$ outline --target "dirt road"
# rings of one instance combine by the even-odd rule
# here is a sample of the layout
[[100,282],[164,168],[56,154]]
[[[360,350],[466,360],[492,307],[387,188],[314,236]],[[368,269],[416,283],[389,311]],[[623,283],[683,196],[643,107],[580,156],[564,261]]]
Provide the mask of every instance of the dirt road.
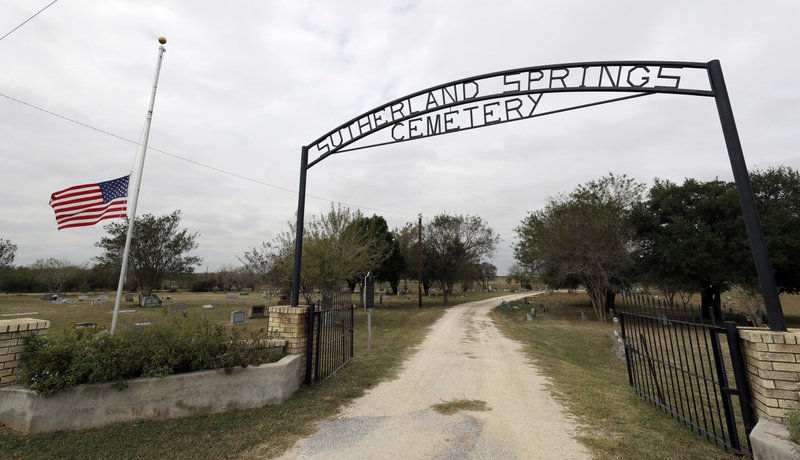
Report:
[[[576,428],[575,423],[551,397],[545,385],[545,380],[521,352],[521,345],[501,335],[487,315],[500,299],[463,304],[451,309],[435,324],[418,351],[407,362],[398,378],[378,385],[333,420],[321,423],[318,433],[301,441],[281,458],[356,459],[571,459],[590,458],[585,448],[572,438]],[[461,410],[452,415],[444,415],[432,409],[433,405],[457,400],[485,401],[488,410]]]

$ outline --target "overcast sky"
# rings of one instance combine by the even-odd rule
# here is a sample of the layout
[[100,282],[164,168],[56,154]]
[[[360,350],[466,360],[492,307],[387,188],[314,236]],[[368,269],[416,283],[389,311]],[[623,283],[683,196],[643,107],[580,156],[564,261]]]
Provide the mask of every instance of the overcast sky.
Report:
[[[0,237],[18,244],[16,264],[27,265],[40,258],[57,257],[84,264],[100,253],[94,244],[105,233],[101,225],[57,231],[49,194],[68,186],[117,178],[132,171],[138,146],[118,137],[138,141],[144,125],[160,35],[168,37],[150,135],[150,148],[145,166],[137,213],[164,214],[180,208],[184,226],[200,233],[197,254],[205,259],[200,271],[238,262],[235,256],[284,230],[296,211],[300,149],[333,128],[392,99],[452,80],[512,68],[583,61],[626,60],[721,61],[749,169],[786,165],[799,169],[800,133],[800,1],[748,1],[432,1],[115,1],[61,0],[0,42]],[[527,212],[541,208],[547,198],[613,171],[650,183],[656,177],[682,181],[684,177],[732,179],[716,108],[712,98],[659,94],[642,98],[454,134],[335,155],[309,170],[306,216],[326,210],[332,201],[384,216],[392,227],[445,212],[482,216],[503,239],[493,261],[502,275],[513,262],[514,229]],[[7,0],[0,3],[0,37],[46,5],[50,0]],[[98,129],[94,130],[18,102],[23,102]]]

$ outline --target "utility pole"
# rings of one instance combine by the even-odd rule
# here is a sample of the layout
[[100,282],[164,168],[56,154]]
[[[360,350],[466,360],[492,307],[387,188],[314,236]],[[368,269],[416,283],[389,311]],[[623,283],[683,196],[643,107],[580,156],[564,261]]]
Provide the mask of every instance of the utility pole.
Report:
[[423,289],[422,274],[423,261],[422,256],[423,253],[422,248],[422,216],[421,212],[418,216],[418,282],[418,308],[421,309],[422,307],[422,293]]

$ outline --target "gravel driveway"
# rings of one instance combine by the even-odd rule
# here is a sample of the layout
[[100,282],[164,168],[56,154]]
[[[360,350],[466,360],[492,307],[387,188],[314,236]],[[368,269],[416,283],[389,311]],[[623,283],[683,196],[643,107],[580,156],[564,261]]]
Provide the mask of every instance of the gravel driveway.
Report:
[[[318,433],[299,442],[281,458],[336,459],[534,459],[568,459],[590,458],[585,448],[574,439],[577,424],[549,394],[545,379],[522,353],[520,344],[503,337],[487,316],[490,309],[499,304],[500,298],[460,305],[450,309],[435,324],[418,350],[406,363],[398,378],[378,385],[346,409],[335,419],[320,423]],[[461,410],[452,415],[444,415],[432,409],[434,405],[455,400],[475,400],[485,402],[488,410]],[[504,297],[509,301],[522,295]]]

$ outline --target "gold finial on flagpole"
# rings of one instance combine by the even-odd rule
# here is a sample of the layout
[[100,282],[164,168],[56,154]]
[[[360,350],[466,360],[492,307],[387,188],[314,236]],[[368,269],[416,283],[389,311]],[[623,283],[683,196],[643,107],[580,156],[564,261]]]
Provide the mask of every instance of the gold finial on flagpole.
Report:
[[164,43],[165,45],[167,41],[165,37],[164,36],[160,36],[158,39],[158,42],[163,45]]

